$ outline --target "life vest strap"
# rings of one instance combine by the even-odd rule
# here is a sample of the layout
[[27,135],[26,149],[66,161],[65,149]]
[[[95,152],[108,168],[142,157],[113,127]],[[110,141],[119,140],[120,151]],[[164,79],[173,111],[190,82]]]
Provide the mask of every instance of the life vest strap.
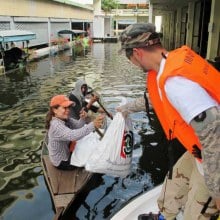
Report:
[[200,148],[196,145],[195,145],[191,148],[193,148],[192,153],[195,158],[202,159],[201,149],[198,149]]
[[208,206],[210,203],[212,199],[212,197],[209,197],[207,201],[204,205],[201,211],[201,214],[204,214],[206,211],[208,207]]
[[170,128],[169,133],[169,141],[168,150],[169,166],[169,172],[168,179],[172,179],[173,172],[174,160],[173,146],[172,131]]
[[144,93],[144,97],[145,103],[146,113],[150,123],[151,123],[150,111],[148,98],[147,97],[146,90]]

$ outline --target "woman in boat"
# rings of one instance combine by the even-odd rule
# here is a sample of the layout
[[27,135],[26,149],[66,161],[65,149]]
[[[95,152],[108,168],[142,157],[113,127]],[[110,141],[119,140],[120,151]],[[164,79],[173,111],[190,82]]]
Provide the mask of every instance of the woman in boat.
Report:
[[71,91],[70,96],[69,94],[69,99],[75,103],[75,105],[72,105],[70,109],[71,113],[70,112],[71,117],[75,119],[79,119],[81,110],[85,110],[87,112],[88,110],[92,110],[94,112],[104,113],[103,109],[95,106],[93,104],[99,99],[98,96],[95,95],[91,96],[91,98],[89,102],[86,102],[85,98],[88,93],[88,87],[87,83],[84,80],[78,79],[75,85],[75,89]]
[[97,128],[100,128],[102,125],[104,117],[101,115],[97,116],[93,121],[85,125],[85,120],[88,114],[84,111],[81,111],[80,118],[78,121],[69,117],[70,113],[70,107],[75,104],[74,102],[69,100],[66,96],[62,95],[56,95],[51,99],[50,104],[50,109],[47,114],[46,121],[46,128],[48,131],[48,144],[49,156],[51,161],[53,165],[59,169],[66,170],[71,170],[76,167],[70,164],[71,154],[70,147],[73,146],[76,141],[82,138],[92,132]]

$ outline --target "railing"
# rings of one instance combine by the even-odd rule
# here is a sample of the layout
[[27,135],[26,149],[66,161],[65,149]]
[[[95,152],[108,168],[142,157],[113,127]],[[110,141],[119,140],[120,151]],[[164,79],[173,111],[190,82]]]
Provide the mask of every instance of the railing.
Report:
[[113,9],[109,14],[122,16],[124,15],[135,14],[133,15],[142,14],[147,14],[149,13],[149,9]]

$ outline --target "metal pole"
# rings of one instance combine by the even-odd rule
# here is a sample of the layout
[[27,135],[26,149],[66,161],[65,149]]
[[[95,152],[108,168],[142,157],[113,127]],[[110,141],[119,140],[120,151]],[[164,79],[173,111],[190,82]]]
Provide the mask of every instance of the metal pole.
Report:
[[202,21],[202,22],[200,34],[201,35],[199,49],[199,55],[203,54],[202,53],[201,51],[202,51],[201,47],[202,49],[203,37],[204,26],[204,22],[205,10],[206,2],[207,1],[203,0],[204,1],[200,3],[202,4],[203,2],[202,15],[202,19],[201,17]]
[[4,67],[3,72],[4,70],[4,75],[6,75],[5,67],[4,58],[4,52],[1,51],[2,59],[3,69]]
[[149,4],[149,23],[152,23],[153,19],[152,20],[153,16],[153,5],[151,4]]
[[28,40],[26,41],[27,47],[27,60],[29,57],[29,50],[28,45],[29,41]]
[[48,20],[48,46],[51,47],[51,22],[49,17]]

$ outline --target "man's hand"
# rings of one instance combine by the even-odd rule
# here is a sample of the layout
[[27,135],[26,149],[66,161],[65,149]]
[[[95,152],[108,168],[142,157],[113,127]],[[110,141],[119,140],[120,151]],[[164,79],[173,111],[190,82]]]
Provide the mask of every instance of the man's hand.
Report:
[[92,104],[100,99],[99,98],[97,95],[93,94],[90,100],[90,101]]
[[93,121],[95,128],[101,128],[103,124],[104,116],[105,115],[98,115]]
[[88,115],[86,111],[85,112],[83,108],[80,112],[80,117],[81,119],[85,119]]
[[218,210],[220,211],[220,198],[216,199],[215,198],[216,205]]
[[126,108],[123,108],[123,106],[119,106],[121,107],[117,107],[116,110],[117,112],[121,112],[124,118],[128,117],[129,113]]
[[90,109],[94,102],[95,102],[100,99],[99,98],[97,95],[92,94],[91,98],[90,98],[89,102],[86,107],[88,110]]

